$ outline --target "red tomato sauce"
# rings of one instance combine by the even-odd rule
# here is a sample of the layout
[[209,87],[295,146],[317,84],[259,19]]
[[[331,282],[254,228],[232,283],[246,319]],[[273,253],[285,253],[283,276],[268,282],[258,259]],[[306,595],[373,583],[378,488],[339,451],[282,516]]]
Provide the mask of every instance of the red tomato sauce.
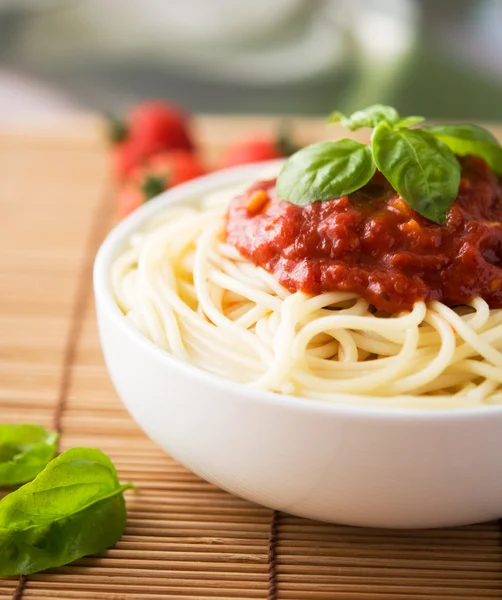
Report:
[[272,274],[289,290],[317,294],[327,291],[348,291],[358,294],[379,310],[392,313],[411,308],[417,300],[439,300],[450,306],[464,304],[481,295],[492,308],[502,308],[502,182],[481,158],[470,156],[461,158],[462,176],[458,196],[450,208],[445,222],[439,225],[419,215],[404,202],[381,174],[377,173],[365,187],[351,195],[300,207],[275,197],[275,180],[258,181],[245,194],[235,198],[229,207],[226,227],[227,241],[238,249],[243,256]]

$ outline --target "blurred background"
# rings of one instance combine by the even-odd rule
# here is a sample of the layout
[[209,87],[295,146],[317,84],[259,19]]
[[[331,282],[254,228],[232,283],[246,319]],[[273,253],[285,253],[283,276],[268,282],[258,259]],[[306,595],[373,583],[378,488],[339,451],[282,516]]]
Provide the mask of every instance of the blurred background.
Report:
[[243,113],[324,114],[335,108],[351,110],[377,101],[397,105],[403,114],[423,114],[430,118],[464,118],[491,121],[502,120],[502,0],[252,0],[52,0],[0,0],[0,120],[54,114],[77,109],[117,112],[144,98],[168,97],[194,111],[208,113]]

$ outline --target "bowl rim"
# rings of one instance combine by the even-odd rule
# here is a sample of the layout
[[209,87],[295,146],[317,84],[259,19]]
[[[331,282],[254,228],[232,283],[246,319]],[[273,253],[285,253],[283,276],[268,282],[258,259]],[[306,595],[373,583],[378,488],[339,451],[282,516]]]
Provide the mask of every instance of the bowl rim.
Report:
[[93,284],[96,304],[106,311],[105,318],[110,319],[132,342],[140,347],[142,351],[157,358],[172,368],[176,369],[208,386],[225,389],[239,397],[243,394],[254,401],[300,412],[314,412],[324,415],[335,415],[386,420],[424,421],[457,420],[491,417],[497,414],[502,415],[502,405],[489,405],[447,409],[392,407],[379,407],[341,403],[331,403],[315,399],[298,397],[249,387],[244,384],[222,378],[179,359],[168,353],[146,337],[128,323],[113,297],[111,290],[109,274],[110,267],[120,248],[126,244],[129,237],[156,213],[169,205],[177,203],[189,197],[205,194],[232,186],[260,176],[264,169],[278,167],[283,163],[282,159],[234,167],[217,171],[182,184],[164,192],[140,207],[115,226],[108,234],[102,243],[95,257],[93,269]]

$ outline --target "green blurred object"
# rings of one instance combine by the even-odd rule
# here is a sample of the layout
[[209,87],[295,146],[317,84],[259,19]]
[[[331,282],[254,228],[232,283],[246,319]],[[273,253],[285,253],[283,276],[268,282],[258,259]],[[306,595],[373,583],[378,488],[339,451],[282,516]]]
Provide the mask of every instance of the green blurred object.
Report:
[[208,113],[263,113],[324,115],[336,108],[348,112],[375,103],[394,104],[405,114],[423,114],[432,119],[502,120],[502,35],[502,0],[333,0],[255,0],[252,4],[223,0],[186,0],[182,3],[167,3],[163,0],[109,0],[105,3],[95,0],[0,0],[1,63],[11,71],[48,83],[83,106],[105,112],[119,112],[141,100],[154,97],[169,98],[194,111]]
[[391,103],[400,107],[403,112],[410,113],[419,112],[437,120],[461,120],[502,121],[502,81],[469,66],[453,63],[424,50],[419,50],[410,62],[409,72],[397,88]]

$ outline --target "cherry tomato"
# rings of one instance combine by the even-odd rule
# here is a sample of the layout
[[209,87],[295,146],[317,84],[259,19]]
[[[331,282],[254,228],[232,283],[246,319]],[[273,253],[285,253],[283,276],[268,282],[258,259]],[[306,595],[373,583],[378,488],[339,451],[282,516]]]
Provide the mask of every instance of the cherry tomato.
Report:
[[256,138],[252,139],[239,141],[229,146],[226,150],[220,163],[220,168],[225,168],[249,163],[258,162],[280,158],[286,156],[275,140],[266,138]]
[[137,167],[119,191],[117,202],[117,210],[119,218],[122,219],[145,202],[159,194],[163,191],[176,185],[205,174],[205,170],[198,157],[191,152],[182,150],[163,151],[149,158],[142,167]]
[[122,180],[128,177],[137,165],[141,165],[151,156],[163,150],[170,149],[191,150],[194,146],[191,137],[189,115],[173,104],[161,101],[148,101],[138,105],[131,110],[124,121],[114,120],[111,125],[110,136],[114,145],[114,164],[116,175]]

